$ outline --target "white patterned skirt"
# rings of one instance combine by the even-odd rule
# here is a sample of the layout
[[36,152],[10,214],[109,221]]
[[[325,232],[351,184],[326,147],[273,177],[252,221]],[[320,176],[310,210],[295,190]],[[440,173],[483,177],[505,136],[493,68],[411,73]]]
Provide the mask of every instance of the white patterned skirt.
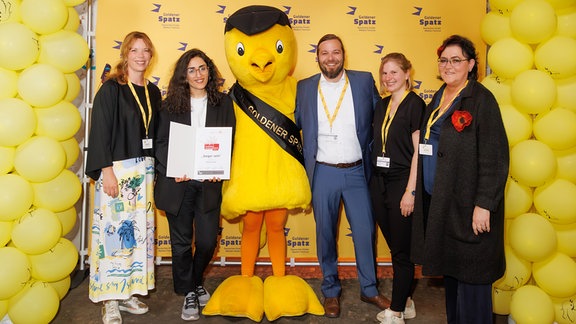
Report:
[[154,266],[154,213],[153,206],[154,158],[150,157],[139,157],[113,162],[113,169],[118,181],[119,189],[119,196],[113,198],[104,193],[102,185],[102,176],[95,182],[94,203],[92,216],[89,297],[94,302],[116,299],[120,300],[126,299],[135,294],[147,295],[149,289],[154,289],[155,285]]

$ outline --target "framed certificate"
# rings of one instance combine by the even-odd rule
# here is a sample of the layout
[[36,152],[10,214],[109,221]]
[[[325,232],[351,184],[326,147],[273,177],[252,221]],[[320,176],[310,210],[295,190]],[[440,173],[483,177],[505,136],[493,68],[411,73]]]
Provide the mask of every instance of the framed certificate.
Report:
[[225,180],[230,178],[230,170],[232,143],[232,127],[205,127],[199,128],[175,122],[171,122],[170,127],[167,166],[167,177],[186,177],[196,180],[203,180],[215,178]]

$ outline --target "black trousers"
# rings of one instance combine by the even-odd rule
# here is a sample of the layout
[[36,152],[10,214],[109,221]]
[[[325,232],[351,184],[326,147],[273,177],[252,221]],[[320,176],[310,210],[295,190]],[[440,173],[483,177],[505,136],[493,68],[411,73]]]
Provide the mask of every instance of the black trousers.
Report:
[[447,324],[493,324],[492,301],[492,284],[471,284],[460,281],[455,278],[446,275],[444,278],[446,301]]
[[406,217],[402,216],[400,208],[400,202],[405,192],[407,181],[407,177],[400,177],[395,179],[391,179],[381,174],[373,174],[370,184],[370,189],[374,213],[374,217],[389,247],[391,252],[393,272],[393,282],[391,304],[390,309],[397,312],[403,312],[405,308],[407,299],[412,293],[413,287],[415,268],[414,264],[410,260],[411,236],[412,220],[411,216]]
[[[216,246],[219,229],[220,208],[206,212],[203,205],[203,191],[201,182],[191,180],[188,183],[180,209],[177,215],[167,213],[171,243],[172,261],[172,270],[174,289],[175,293],[184,295],[193,290],[198,286],[203,284],[204,273],[213,257]],[[195,248],[191,249],[193,241]]]

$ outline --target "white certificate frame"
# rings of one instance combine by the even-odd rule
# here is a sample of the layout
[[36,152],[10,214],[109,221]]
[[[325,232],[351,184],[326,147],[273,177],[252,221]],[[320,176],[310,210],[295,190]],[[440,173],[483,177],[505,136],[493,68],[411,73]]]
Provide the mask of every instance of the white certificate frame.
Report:
[[230,170],[232,146],[232,127],[193,127],[189,125],[174,122],[170,122],[170,128],[168,150],[167,169],[166,173],[168,177],[186,177],[196,180],[207,180],[215,178],[226,180],[230,179]]

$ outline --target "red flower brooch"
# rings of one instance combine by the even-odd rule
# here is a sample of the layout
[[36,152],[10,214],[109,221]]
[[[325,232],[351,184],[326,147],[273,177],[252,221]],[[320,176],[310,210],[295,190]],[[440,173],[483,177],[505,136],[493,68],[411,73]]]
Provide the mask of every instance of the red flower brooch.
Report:
[[453,125],[458,132],[461,132],[465,127],[470,125],[472,120],[472,115],[467,111],[460,110],[456,110],[452,115],[451,119]]

